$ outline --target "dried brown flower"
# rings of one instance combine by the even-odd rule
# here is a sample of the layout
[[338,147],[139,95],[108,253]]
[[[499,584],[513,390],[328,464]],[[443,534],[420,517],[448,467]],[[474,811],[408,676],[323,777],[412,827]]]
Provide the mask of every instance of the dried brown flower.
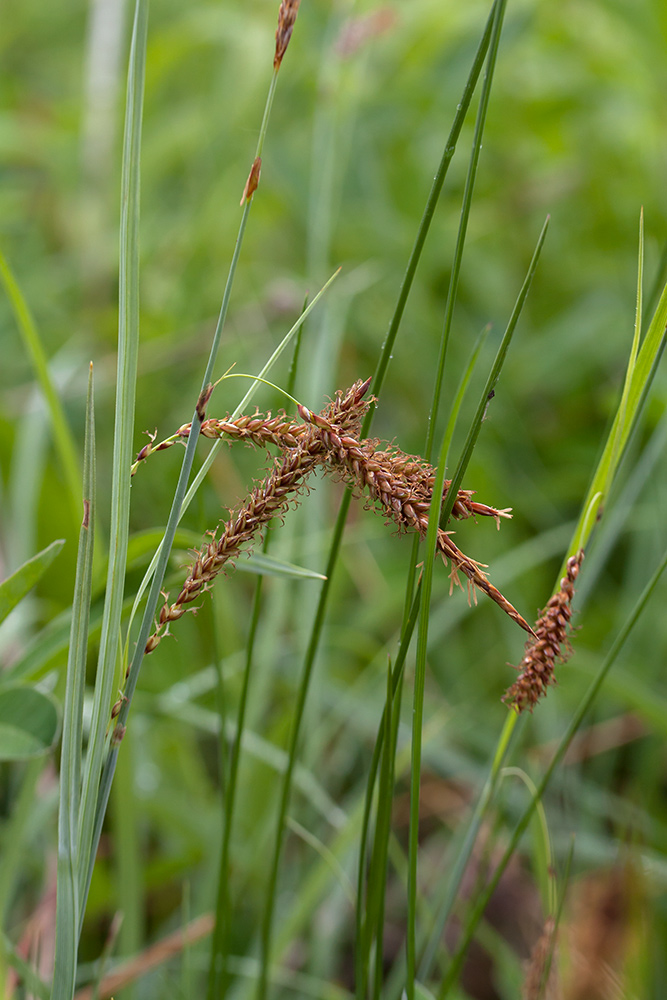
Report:
[[256,157],[252,164],[250,172],[248,176],[240,202],[240,206],[243,207],[245,203],[251,199],[258,186],[261,170],[261,157]]
[[503,701],[520,713],[527,708],[531,710],[550,685],[555,682],[554,669],[556,662],[565,662],[571,651],[568,639],[572,612],[571,605],[574,594],[574,586],[584,555],[583,549],[568,559],[566,576],[562,578],[559,591],[551,597],[535,626],[535,640],[527,644],[525,654],[519,666],[520,675],[503,697]]
[[300,4],[300,0],[282,0],[279,11],[278,24],[276,32],[276,43],[274,59],[274,71],[279,69],[290,40]]
[[[160,612],[157,630],[149,637],[145,650],[146,654],[153,651],[168,628],[169,623],[183,616],[187,606],[199,597],[210,585],[225,564],[237,557],[243,545],[251,540],[257,532],[273,518],[282,514],[290,501],[296,498],[306,476],[321,464],[324,446],[315,428],[305,427],[295,447],[289,448],[277,459],[267,479],[255,487],[250,495],[224,526],[220,538],[213,537],[198,553],[175,603],[171,604],[166,600]],[[364,383],[358,381],[346,394],[338,393],[335,400],[324,411],[328,418],[345,427],[358,427],[369,402],[362,400],[369,384],[370,380]]]
[[[318,415],[299,405],[299,415],[305,423],[299,423],[282,414],[245,416],[226,420],[206,419],[201,428],[202,435],[214,438],[225,436],[262,446],[277,445],[282,451],[267,479],[258,485],[225,525],[219,538],[214,537],[200,550],[175,603],[162,607],[157,630],[147,641],[146,652],[152,652],[171,622],[183,616],[187,606],[208,587],[225,563],[235,558],[241,549],[270,519],[281,515],[303,486],[305,478],[319,465],[326,463],[362,490],[367,490],[370,504],[379,507],[398,528],[417,530],[423,537],[426,533],[436,470],[420,458],[406,454],[395,448],[380,450],[378,441],[358,439],[363,416],[373,400],[363,400],[371,379],[355,383],[346,393],[338,392],[334,401]],[[485,576],[480,564],[466,556],[453,542],[449,533],[439,529],[437,547],[445,562],[450,559],[452,585],[459,584],[458,571],[467,576],[469,591],[475,597],[475,586],[484,592],[524,629],[533,634],[528,624]],[[458,519],[481,515],[494,517],[499,525],[500,517],[510,517],[508,509],[500,510],[472,500],[473,491],[459,490],[454,505],[452,515]],[[139,454],[137,463],[154,451],[164,450],[190,434],[191,424],[185,424],[170,438],[153,447],[153,439]],[[451,484],[448,480],[443,487],[445,497]]]

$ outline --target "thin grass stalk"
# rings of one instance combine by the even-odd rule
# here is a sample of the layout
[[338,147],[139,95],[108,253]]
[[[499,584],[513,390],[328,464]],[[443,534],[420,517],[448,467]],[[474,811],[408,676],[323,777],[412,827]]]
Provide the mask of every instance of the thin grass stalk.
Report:
[[[232,910],[229,886],[229,857],[241,747],[245,724],[246,708],[254,655],[254,646],[260,615],[263,577],[259,576],[256,583],[248,638],[246,644],[246,660],[237,714],[236,731],[230,759],[229,772],[223,800],[223,832],[216,906],[216,920],[211,945],[207,995],[208,1000],[215,1000],[226,995],[228,980],[228,966]],[[224,739],[225,726],[221,726],[221,738]]]
[[[381,351],[372,385],[373,394],[379,397],[393,349],[396,337],[414,279],[416,271],[448,170],[457,146],[458,141],[489,46],[495,13],[499,0],[494,1],[461,97],[427,200],[401,285],[397,301]],[[368,437],[373,417],[371,411],[363,424],[361,436]]]
[[378,793],[378,818],[376,826],[376,837],[375,852],[377,856],[375,877],[377,882],[377,900],[375,936],[375,962],[373,1000],[380,1000],[383,983],[385,903],[387,876],[387,864],[391,826],[396,753],[400,715],[403,673],[401,673],[394,695],[394,688],[391,664],[389,662],[387,674],[387,695],[385,719],[384,751]]
[[[576,552],[588,542],[595,520],[592,514],[597,508],[598,501],[609,489],[627,443],[631,429],[635,427],[656,370],[656,363],[664,346],[664,331],[667,320],[667,287],[663,292],[634,366],[634,379],[631,375],[630,391],[624,394],[624,420],[621,422],[621,403],[616,413],[604,450],[592,479],[560,576],[565,572],[570,552]],[[502,764],[519,717],[512,711],[505,720],[493,766],[467,833],[464,848],[457,858],[456,867],[423,963],[424,975],[429,973],[437,945],[450,912],[466,865],[484,815],[494,794]],[[452,489],[456,481],[456,473],[452,483]]]
[[107,741],[107,729],[119,646],[129,527],[130,493],[130,467],[132,456],[139,335],[139,237],[140,157],[148,11],[148,0],[137,0],[133,27],[127,89],[127,106],[124,137],[121,194],[119,301],[119,326],[116,405],[115,411],[109,563],[89,744],[84,776],[78,834],[79,868],[80,925],[83,918],[89,878],[97,848],[95,824],[100,778]]
[[[242,215],[210,352],[202,382],[202,389],[192,419],[193,433],[188,441],[164,536],[159,549],[134,653],[127,672],[127,681],[118,717],[108,751],[99,787],[88,870],[85,874],[86,886],[83,895],[85,905],[96,852],[112,784],[120,742],[124,732],[147,640],[150,633],[173,541],[183,508],[205,406],[212,388],[211,383],[228,308],[232,288],[254,192],[245,186]],[[260,161],[277,82],[277,67],[272,76],[252,168]],[[143,60],[145,63],[145,24],[143,30]],[[129,476],[131,460],[127,458],[127,471]],[[138,198],[138,166],[137,162],[137,194]],[[255,178],[255,186],[258,179],[258,172]],[[138,0],[137,7],[142,3]]]
[[[500,375],[514,331],[531,285],[546,235],[549,220],[547,218],[541,232],[525,279],[516,302],[483,392],[449,490],[442,505],[441,521],[446,524],[455,494],[452,490],[461,483],[478,437],[489,400]],[[511,713],[505,720],[490,776],[484,788],[471,822],[468,834],[458,857],[447,895],[439,913],[436,930],[420,964],[421,976],[428,972],[436,953],[435,941],[439,940],[438,929],[442,929],[448,917],[483,817],[493,797],[506,751],[517,721],[516,713]],[[446,450],[438,466],[444,478],[443,458],[446,462]],[[425,569],[433,561],[426,554]],[[432,511],[429,522],[436,520]],[[437,494],[434,486],[434,502]],[[446,434],[443,451],[447,442]]]
[[[376,997],[382,983],[382,950],[386,875],[393,783],[393,761],[390,756],[393,713],[394,708],[392,667],[388,662],[385,709],[383,715],[383,748],[380,758],[380,769],[375,834],[370,859],[366,897],[365,917],[363,926],[364,938],[356,944],[363,951],[368,967],[374,949],[375,955],[372,997]],[[360,992],[365,997],[368,987],[367,982],[362,981]],[[367,968],[366,977],[371,971]]]
[[[408,910],[406,940],[406,989],[408,1000],[413,1000],[417,957],[417,881],[419,814],[423,709],[428,638],[428,623],[432,586],[433,565],[437,538],[437,526],[441,516],[442,498],[448,452],[455,425],[450,421],[441,449],[430,512],[419,620],[413,702],[412,757],[410,793],[409,857],[408,874]],[[426,460],[430,461],[440,402],[449,339],[471,206],[506,5],[506,0],[501,0],[495,8],[487,62],[481,93],[457,236],[448,292],[425,449]],[[448,515],[442,517],[443,528],[447,526]]]
[[[332,576],[336,563],[352,494],[349,488],[342,499],[334,528],[327,562],[326,579],[321,588],[304,662],[290,741],[290,764],[285,772],[277,819],[271,870],[261,933],[260,968],[257,992],[258,1000],[263,1000],[266,994],[271,948],[272,928],[278,869],[282,847],[283,832],[294,764],[291,758],[296,751],[307,691],[326,613]],[[397,334],[428,232],[443,185],[487,52],[496,3],[494,3],[461,97],[425,207],[398,296],[397,303],[380,354],[372,384],[373,395],[379,396],[389,363]],[[368,437],[374,411],[371,407],[362,426],[361,437]]]
[[419,790],[423,709],[430,600],[434,556],[437,539],[438,519],[445,527],[451,513],[455,495],[452,491],[459,488],[475,446],[487,408],[502,370],[516,326],[531,285],[546,235],[548,218],[541,232],[523,284],[518,296],[484,389],[447,496],[441,501],[442,493],[437,492],[444,480],[451,428],[444,438],[439,458],[437,482],[434,486],[427,536],[418,636],[413,717],[413,761],[411,779],[411,827],[409,852],[410,874],[408,900],[407,969],[408,997],[414,997],[414,984],[417,957],[416,904],[419,804]]
[[532,818],[534,811],[541,800],[555,770],[562,760],[571,742],[596,698],[610,670],[635,626],[667,566],[667,552],[665,552],[660,563],[644,589],[633,610],[620,631],[598,672],[575,712],[542,778],[537,786],[535,794],[521,816],[499,863],[488,883],[479,894],[466,923],[449,968],[443,980],[438,996],[439,1000],[444,1000],[457,980],[468,948],[488,903]]
[[[235,739],[231,754],[229,773],[224,796],[223,830],[216,909],[216,921],[212,938],[208,982],[208,1000],[226,996],[227,987],[231,916],[231,896],[229,890],[229,857],[236,793],[238,771],[246,714],[247,699],[254,656],[254,648],[262,603],[263,576],[259,576],[256,584],[251,619],[246,647],[246,660],[237,716]],[[288,394],[293,394],[296,378],[303,321],[297,327],[295,344],[286,387]],[[270,531],[266,532],[262,551],[267,552],[270,544]],[[301,312],[306,313],[307,296]],[[224,718],[221,730],[224,739]]]
[[523,283],[512,311],[498,351],[483,391],[462,452],[441,510],[441,523],[444,527],[449,520],[455,499],[466,471],[490,403],[493,397],[512,338],[530,289],[544,244],[550,220],[548,215],[541,231]]
[[429,416],[424,454],[426,461],[430,462],[433,449],[433,443],[439,410],[447,353],[459,283],[460,273],[482,144],[496,61],[506,6],[506,0],[499,0],[495,10],[486,68],[482,85],[468,169],[465,184],[445,308],[445,314],[440,342],[431,409]]
[[[293,338],[301,328],[306,317],[314,308],[340,272],[340,267],[325,284],[273,352],[230,417],[232,419],[239,415],[246,406],[264,377],[271,369]],[[194,478],[183,499],[178,520],[180,521],[192,501],[214,461],[222,442],[216,440]],[[130,618],[131,624],[140,607],[141,601],[155,573],[157,565],[162,553],[162,543],[161,543],[146,572],[135,597]]]
[[84,452],[83,485],[83,518],[80,531],[71,622],[64,710],[59,792],[56,945],[52,992],[53,1000],[68,1000],[73,995],[75,984],[80,916],[79,887],[79,863],[77,838],[81,788],[81,767],[83,748],[83,708],[91,596],[94,541],[94,523],[96,515],[95,430],[92,363],[89,374]]
[[[363,1000],[366,994],[368,975],[370,940],[365,929],[367,924],[364,892],[366,872],[366,857],[374,790],[384,742],[388,704],[385,702],[369,767],[361,826],[357,884],[357,901],[355,923],[356,931],[355,935],[356,949],[355,960],[356,994],[358,1000]],[[414,594],[408,616],[402,627],[398,650],[392,673],[392,699],[396,699],[403,681],[405,662],[410,643],[418,617],[421,581],[419,581]]]
[[433,927],[419,964],[419,976],[422,981],[430,976],[437,952],[441,944],[446,924],[449,918],[460,887],[462,879],[483,821],[488,812],[495,795],[504,763],[508,755],[513,735],[518,732],[517,723],[520,717],[513,713],[509,713],[494,752],[489,775],[480,795],[460,849],[456,854],[456,858],[447,886],[446,893],[439,907]]
[[[367,841],[373,793],[380,754],[383,747],[386,711],[385,705],[378,731],[368,775],[358,866],[356,933],[357,948],[356,959],[357,997],[361,1000],[366,991],[365,981],[370,941],[362,947],[364,920],[364,888]],[[399,658],[394,668],[393,691],[400,691],[403,679],[403,667],[419,611],[421,587],[421,576],[415,592],[413,583],[416,567],[419,536],[415,536],[406,589],[402,627],[399,642]],[[445,434],[447,441],[451,441],[465,393],[471,378],[490,327],[488,325],[480,334],[454,398]]]

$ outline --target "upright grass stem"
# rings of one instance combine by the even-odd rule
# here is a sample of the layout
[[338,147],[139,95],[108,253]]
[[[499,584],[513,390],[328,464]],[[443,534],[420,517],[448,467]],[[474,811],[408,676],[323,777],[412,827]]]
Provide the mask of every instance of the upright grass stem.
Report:
[[503,854],[488,883],[479,893],[469,915],[455,953],[439,990],[438,1000],[445,1000],[458,978],[468,948],[487,905],[532,818],[537,805],[541,800],[554,772],[563,759],[568,748],[595,700],[610,670],[639,619],[667,566],[667,551],[644,589],[633,610],[613,643],[596,676],[572,718],[551,761],[521,817]]
[[[347,490],[341,503],[332,535],[325,573],[326,579],[321,588],[302,669],[289,744],[289,764],[284,775],[274,835],[274,845],[261,933],[260,954],[260,970],[257,989],[258,1000],[264,1000],[267,993],[275,901],[286,814],[290,796],[292,777],[308,690],[328,605],[332,577],[335,569],[351,499],[351,491]],[[379,357],[371,388],[374,395],[379,397],[389,363],[400,324],[422,252],[451,160],[453,156],[488,49],[496,4],[494,3],[476,53],[434,178],[401,285],[397,301]],[[374,413],[370,410],[362,426],[361,437],[368,437]]]
[[[192,420],[193,434],[189,438],[164,535],[157,558],[133,656],[127,671],[127,680],[118,716],[96,793],[94,824],[90,838],[90,847],[86,854],[88,862],[83,874],[82,918],[93,868],[95,856],[112,784],[120,742],[125,728],[147,640],[151,630],[164,576],[185,497],[200,428],[204,415],[236,271],[252,201],[251,193],[245,198],[240,224],[199,398]],[[128,245],[124,256],[132,259],[132,269],[126,283],[121,270],[121,296],[128,285],[137,329],[133,342],[135,378],[132,382],[131,415],[134,411],[134,386],[136,379],[136,351],[138,343],[138,230],[139,154],[147,21],[147,5],[138,0],[128,90],[132,98],[128,103],[127,141],[124,159],[129,176],[128,187],[132,194],[132,232],[122,246]],[[278,69],[274,67],[257,144],[254,163],[260,161],[276,87]],[[129,510],[129,482],[131,459],[126,446],[123,450],[124,467],[115,470],[114,482],[127,480],[126,515]],[[120,630],[120,616],[118,607],[114,629],[117,650]],[[105,699],[99,699],[102,705],[110,706],[110,688]],[[131,200],[124,195],[122,201],[124,207]],[[122,587],[124,563],[118,585]],[[129,395],[126,409],[130,410]]]
[[139,228],[140,156],[148,15],[148,0],[137,0],[132,35],[127,90],[127,106],[124,137],[121,197],[118,358],[112,474],[110,553],[90,737],[84,777],[78,835],[79,865],[80,925],[83,919],[89,883],[99,838],[96,815],[99,811],[100,780],[107,743],[107,731],[113,686],[120,643],[121,619],[129,527],[130,493],[130,466],[132,457],[139,335]]
[[[262,605],[263,576],[257,578],[246,648],[245,666],[237,713],[236,732],[231,752],[228,775],[224,790],[223,813],[223,827],[219,866],[216,911],[216,921],[212,938],[208,982],[208,1000],[226,996],[232,912],[229,884],[229,864],[231,837],[236,801],[237,780],[246,715],[247,702],[254,657],[255,643]],[[300,350],[302,327],[300,323],[297,333],[286,388],[288,395],[294,393]],[[271,536],[270,528],[265,535],[263,551],[268,552]],[[304,312],[307,305],[307,297],[302,308]],[[225,733],[224,720],[220,732]]]

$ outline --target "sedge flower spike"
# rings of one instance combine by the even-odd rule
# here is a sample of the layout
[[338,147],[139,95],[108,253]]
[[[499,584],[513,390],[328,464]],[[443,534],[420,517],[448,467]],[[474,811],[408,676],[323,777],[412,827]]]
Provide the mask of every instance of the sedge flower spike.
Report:
[[577,554],[568,559],[566,576],[562,578],[559,591],[551,597],[535,626],[535,639],[528,642],[524,656],[518,668],[520,675],[503,696],[503,701],[519,714],[526,709],[532,710],[540,698],[545,695],[548,687],[555,683],[554,668],[556,662],[565,662],[571,652],[568,636],[572,613],[571,605],[574,594],[574,587],[584,556],[582,548]]
[[[249,497],[232,514],[219,535],[213,532],[197,554],[175,602],[166,599],[153,632],[145,648],[150,653],[169,630],[170,623],[183,616],[191,603],[209,588],[224,565],[237,558],[240,551],[273,518],[283,516],[289,504],[299,498],[307,477],[320,465],[347,481],[357,493],[366,497],[367,506],[376,510],[401,530],[415,530],[425,538],[436,470],[421,458],[404,453],[394,446],[381,448],[379,441],[359,438],[363,417],[374,400],[365,398],[371,380],[357,382],[345,392],[339,391],[333,401],[318,414],[301,405],[297,408],[302,423],[281,413],[221,419],[205,419],[200,430],[201,436],[241,440],[258,447],[277,446],[281,451],[266,479],[255,486]],[[528,624],[510,603],[488,580],[480,564],[463,553],[454,543],[449,532],[438,529],[437,548],[444,561],[451,563],[451,583],[460,585],[459,572],[466,577],[470,597],[475,598],[476,588],[485,593],[525,630],[535,636]],[[458,519],[489,515],[500,525],[500,519],[512,516],[507,508],[501,510],[473,500],[473,491],[458,490],[451,515]],[[189,437],[191,425],[186,423],[171,437],[155,446],[153,438],[140,452],[133,470],[153,452],[164,450]],[[452,481],[445,481],[442,497],[446,496]]]

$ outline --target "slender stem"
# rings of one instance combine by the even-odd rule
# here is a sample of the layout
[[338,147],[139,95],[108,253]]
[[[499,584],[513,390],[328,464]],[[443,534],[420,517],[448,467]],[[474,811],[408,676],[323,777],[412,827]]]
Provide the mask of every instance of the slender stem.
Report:
[[[326,579],[321,588],[304,662],[290,740],[290,755],[288,767],[285,772],[276,825],[273,856],[261,933],[260,970],[256,996],[261,1000],[266,996],[278,871],[282,846],[286,813],[290,794],[294,761],[310,679],[326,614],[332,577],[334,572],[352,494],[349,488],[343,497],[332,536],[326,571]],[[378,397],[386,375],[394,344],[426,239],[444,182],[488,49],[496,4],[494,4],[477,51],[440,160],[410,255],[392,318],[381,350],[372,385],[372,392]],[[371,407],[363,423],[361,437],[368,437],[374,411]]]
[[468,948],[484,911],[525,831],[551,779],[599,692],[610,670],[642,613],[667,566],[667,551],[661,561],[615,640],[593,681],[573,716],[552,759],[519,821],[499,863],[488,883],[478,895],[467,921],[450,966],[443,980],[439,994],[439,1000],[444,1000],[458,977]]
[[[408,854],[408,909],[406,939],[406,992],[408,1000],[414,1000],[417,953],[417,897],[419,818],[422,742],[429,616],[435,554],[442,507],[447,457],[454,426],[450,423],[441,447],[430,510],[427,534],[419,618],[413,698],[409,841]],[[506,0],[500,0],[495,6],[486,73],[484,78],[467,180],[450,284],[433,401],[427,438],[427,461],[430,455],[444,371],[444,365],[473,190],[506,4]],[[452,484],[445,502],[446,510],[442,515],[445,525],[453,507],[456,487]]]
[[[198,405],[193,414],[191,430],[163,539],[161,543],[133,656],[129,668],[126,687],[115,730],[116,738],[112,740],[102,773],[97,800],[96,814],[86,882],[82,897],[82,915],[84,910],[93,870],[95,856],[112,784],[120,742],[126,723],[149,635],[151,631],[160,593],[189,480],[202,421],[203,408]],[[208,360],[203,378],[200,399],[206,392],[211,382],[229,304],[232,288],[253,197],[245,202]],[[272,76],[256,150],[256,158],[261,155],[277,81],[277,71],[273,70]]]

